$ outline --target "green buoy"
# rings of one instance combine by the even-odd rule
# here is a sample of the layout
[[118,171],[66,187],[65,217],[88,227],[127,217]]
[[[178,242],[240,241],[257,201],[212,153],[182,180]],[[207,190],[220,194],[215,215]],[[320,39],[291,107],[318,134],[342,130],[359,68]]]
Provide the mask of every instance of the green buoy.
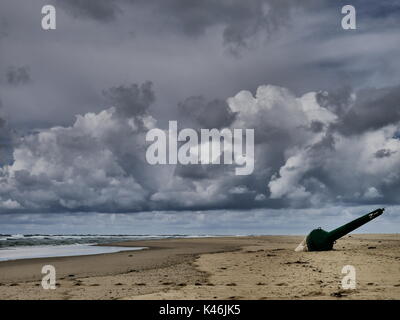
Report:
[[312,230],[309,234],[299,245],[294,251],[324,251],[331,250],[336,240],[351,232],[356,229],[379,216],[384,212],[384,208],[380,208],[369,213],[348,223],[329,232],[326,231],[320,228]]

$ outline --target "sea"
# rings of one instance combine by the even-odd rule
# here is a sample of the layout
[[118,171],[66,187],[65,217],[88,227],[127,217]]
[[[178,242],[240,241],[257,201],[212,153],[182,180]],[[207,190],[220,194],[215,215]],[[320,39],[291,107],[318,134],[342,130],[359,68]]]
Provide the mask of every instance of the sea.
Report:
[[[78,235],[56,235],[34,234],[0,234],[0,261],[52,257],[74,256],[85,255],[89,255],[147,249],[143,247],[124,247],[112,246],[112,243],[124,241],[177,238],[208,237],[208,235],[200,235],[196,236],[190,235],[182,235],[178,234],[174,235]],[[106,246],[98,246],[96,245],[111,244]]]

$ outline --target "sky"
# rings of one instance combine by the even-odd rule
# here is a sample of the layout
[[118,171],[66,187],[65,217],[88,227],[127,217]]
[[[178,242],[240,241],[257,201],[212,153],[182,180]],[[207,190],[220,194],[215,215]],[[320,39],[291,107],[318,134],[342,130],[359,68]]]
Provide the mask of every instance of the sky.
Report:
[[[389,233],[399,231],[400,185],[400,4],[395,0],[374,1],[282,0],[191,0],[146,1],[142,0],[2,0],[0,4],[0,233],[229,234],[301,234],[320,226],[328,230],[379,207],[387,208],[384,215],[359,231]],[[255,166],[251,175],[237,176],[233,165],[149,165],[146,160],[146,133],[157,127],[167,132],[169,121],[177,121],[180,129],[255,129]],[[48,3],[56,8],[57,30],[41,29],[42,7]],[[349,3],[356,8],[357,30],[343,30],[341,7]]]

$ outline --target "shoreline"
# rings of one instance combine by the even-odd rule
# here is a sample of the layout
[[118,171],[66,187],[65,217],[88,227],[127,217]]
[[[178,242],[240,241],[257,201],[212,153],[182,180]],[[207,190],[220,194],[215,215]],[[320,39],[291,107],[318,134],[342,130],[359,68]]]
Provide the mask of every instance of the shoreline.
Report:
[[[40,266],[53,263],[57,270],[57,265],[60,265],[62,271],[57,273],[62,277],[69,273],[73,273],[79,276],[93,276],[106,275],[112,273],[123,273],[133,266],[140,268],[152,268],[154,263],[162,265],[173,260],[179,263],[182,259],[181,255],[195,255],[201,253],[207,253],[225,250],[229,247],[229,239],[233,240],[237,237],[230,237],[218,238],[208,237],[206,238],[177,238],[142,240],[136,240],[120,242],[115,242],[107,244],[98,244],[95,246],[132,247],[145,247],[148,249],[138,250],[133,250],[110,253],[91,255],[56,257],[34,258],[4,261],[0,261],[0,283],[6,284],[11,282],[20,281],[32,281],[40,279],[34,271]],[[117,259],[132,256],[136,258],[134,262],[130,261],[125,261],[122,263],[113,263]],[[214,239],[224,239],[224,240],[213,246]],[[106,266],[98,264],[97,261],[106,262]],[[236,243],[234,248],[237,249]],[[65,270],[67,267],[69,271]]]
[[[193,236],[183,235],[179,236],[161,235],[159,236],[151,236],[151,239],[133,239],[108,242],[94,243],[79,243],[81,242],[66,244],[43,244],[21,245],[17,245],[0,247],[0,254],[3,251],[18,249],[16,250],[33,249],[55,249],[53,250],[49,250],[55,253],[55,255],[50,254],[45,256],[38,256],[4,259],[0,255],[0,262],[22,260],[47,259],[59,257],[91,256],[94,255],[114,253],[113,251],[107,252],[96,252],[84,254],[79,253],[62,255],[57,252],[57,249],[62,249],[66,248],[70,249],[83,247],[87,249],[91,247],[95,248],[102,247],[104,248],[131,247],[132,251],[148,249],[148,247],[137,247],[130,244],[139,241],[152,241],[182,239],[224,238],[239,237],[252,237],[247,235],[199,235]],[[97,237],[99,235],[90,235],[93,237]],[[128,251],[128,249],[123,249],[123,251]],[[137,237],[130,235],[125,235],[127,236]],[[61,235],[65,237],[69,235]]]
[[[336,242],[335,251],[295,253],[294,249],[305,236],[266,236],[179,238],[171,238],[159,240],[140,240],[111,243],[112,246],[129,247],[147,247],[148,249],[95,255],[29,259],[0,262],[0,299],[7,299],[337,299],[400,299],[400,256],[397,251],[400,244],[400,234],[352,234]],[[349,292],[340,291],[341,268],[347,264],[353,264],[357,270],[358,289]],[[42,278],[41,269],[44,264],[55,265],[57,276],[57,290],[43,290],[40,284]]]
[[14,261],[30,259],[34,259],[62,257],[89,256],[92,255],[104,254],[125,251],[143,250],[143,247],[125,247],[109,245],[105,246],[99,246],[91,244],[72,244],[68,245],[44,245],[22,246],[6,247],[0,249],[0,262],[7,261]]

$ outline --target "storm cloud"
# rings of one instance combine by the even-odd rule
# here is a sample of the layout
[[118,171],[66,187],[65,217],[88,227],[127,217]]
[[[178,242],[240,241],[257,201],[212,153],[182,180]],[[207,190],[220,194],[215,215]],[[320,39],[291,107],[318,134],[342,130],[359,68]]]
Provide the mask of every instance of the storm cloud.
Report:
[[[321,102],[320,93],[310,92],[298,97],[286,88],[269,85],[259,87],[255,95],[243,90],[225,102],[206,103],[200,98],[189,98],[180,107],[205,127],[254,128],[256,137],[255,172],[249,176],[236,176],[232,166],[224,165],[175,166],[171,165],[150,166],[144,158],[146,147],[145,136],[148,130],[157,126],[157,120],[148,112],[156,98],[150,82],[141,85],[119,86],[103,91],[112,105],[101,112],[79,115],[70,127],[55,127],[24,136],[14,150],[14,162],[1,168],[0,195],[2,211],[31,212],[131,212],[161,210],[197,210],[275,208],[301,208],[331,205],[384,203],[399,204],[398,194],[400,157],[391,155],[400,153],[400,141],[395,135],[400,129],[400,120],[369,122],[362,131],[343,130],[346,118],[360,108],[359,99],[363,102],[378,95],[383,102],[391,102],[394,89],[380,90],[362,90],[352,93],[347,105],[340,109],[336,108],[336,98],[332,99],[334,106],[329,107],[329,93],[323,93],[325,100]],[[315,123],[319,124],[315,131]]]
[[14,140],[14,136],[4,115],[4,113],[2,107],[2,102],[0,99],[0,167],[6,164],[12,163],[13,159],[12,154],[15,141]]
[[89,18],[94,19],[99,21],[108,22],[113,20],[116,18],[117,14],[121,12],[121,10],[117,3],[119,1],[113,0],[76,0],[68,1],[56,0],[55,3],[58,7],[59,6],[65,10],[75,18]]
[[318,8],[318,2],[314,0],[305,0],[300,3],[288,0],[251,0],[246,2],[225,0],[219,1],[205,0],[188,2],[184,0],[168,0],[152,2],[140,0],[117,0],[107,1],[78,0],[74,1],[56,1],[60,6],[75,17],[89,18],[106,23],[114,20],[116,16],[123,13],[124,9],[151,12],[159,17],[158,23],[174,32],[196,37],[205,34],[210,27],[221,26],[223,42],[234,53],[239,49],[248,47],[256,36],[264,33],[263,37],[276,31],[280,28],[287,25],[289,20],[296,9],[313,9]]
[[187,124],[191,127],[208,128],[216,128],[220,129],[225,127],[229,127],[235,119],[235,114],[229,107],[226,101],[216,99],[208,102],[201,96],[187,98],[184,102],[178,104],[179,115],[184,121],[185,119],[192,120]]
[[8,84],[16,86],[19,85],[23,85],[28,83],[31,82],[30,70],[28,66],[18,67],[12,66],[7,69],[6,76],[6,80]]
[[[151,80],[157,90],[157,99],[151,107],[161,121],[178,118],[179,110],[175,107],[190,97],[202,96],[207,103],[215,100],[222,101],[244,89],[253,92],[262,84],[273,84],[288,88],[298,95],[313,91],[334,91],[344,85],[354,88],[381,87],[394,86],[400,77],[398,19],[400,11],[395,1],[380,3],[368,1],[368,10],[364,1],[354,3],[358,13],[358,29],[354,32],[342,30],[339,25],[342,17],[340,4],[329,1],[280,1],[270,0],[236,1],[198,1],[190,2],[178,0],[155,1],[129,0],[99,1],[38,1],[4,0],[1,4],[0,17],[2,54],[0,60],[0,90],[5,110],[10,116],[10,125],[25,130],[71,124],[75,115],[102,111],[110,101],[104,101],[103,89]],[[52,32],[41,30],[41,7],[52,3],[57,9],[57,29]],[[19,85],[7,83],[7,71],[11,82]],[[9,73],[10,67],[17,69]]]

